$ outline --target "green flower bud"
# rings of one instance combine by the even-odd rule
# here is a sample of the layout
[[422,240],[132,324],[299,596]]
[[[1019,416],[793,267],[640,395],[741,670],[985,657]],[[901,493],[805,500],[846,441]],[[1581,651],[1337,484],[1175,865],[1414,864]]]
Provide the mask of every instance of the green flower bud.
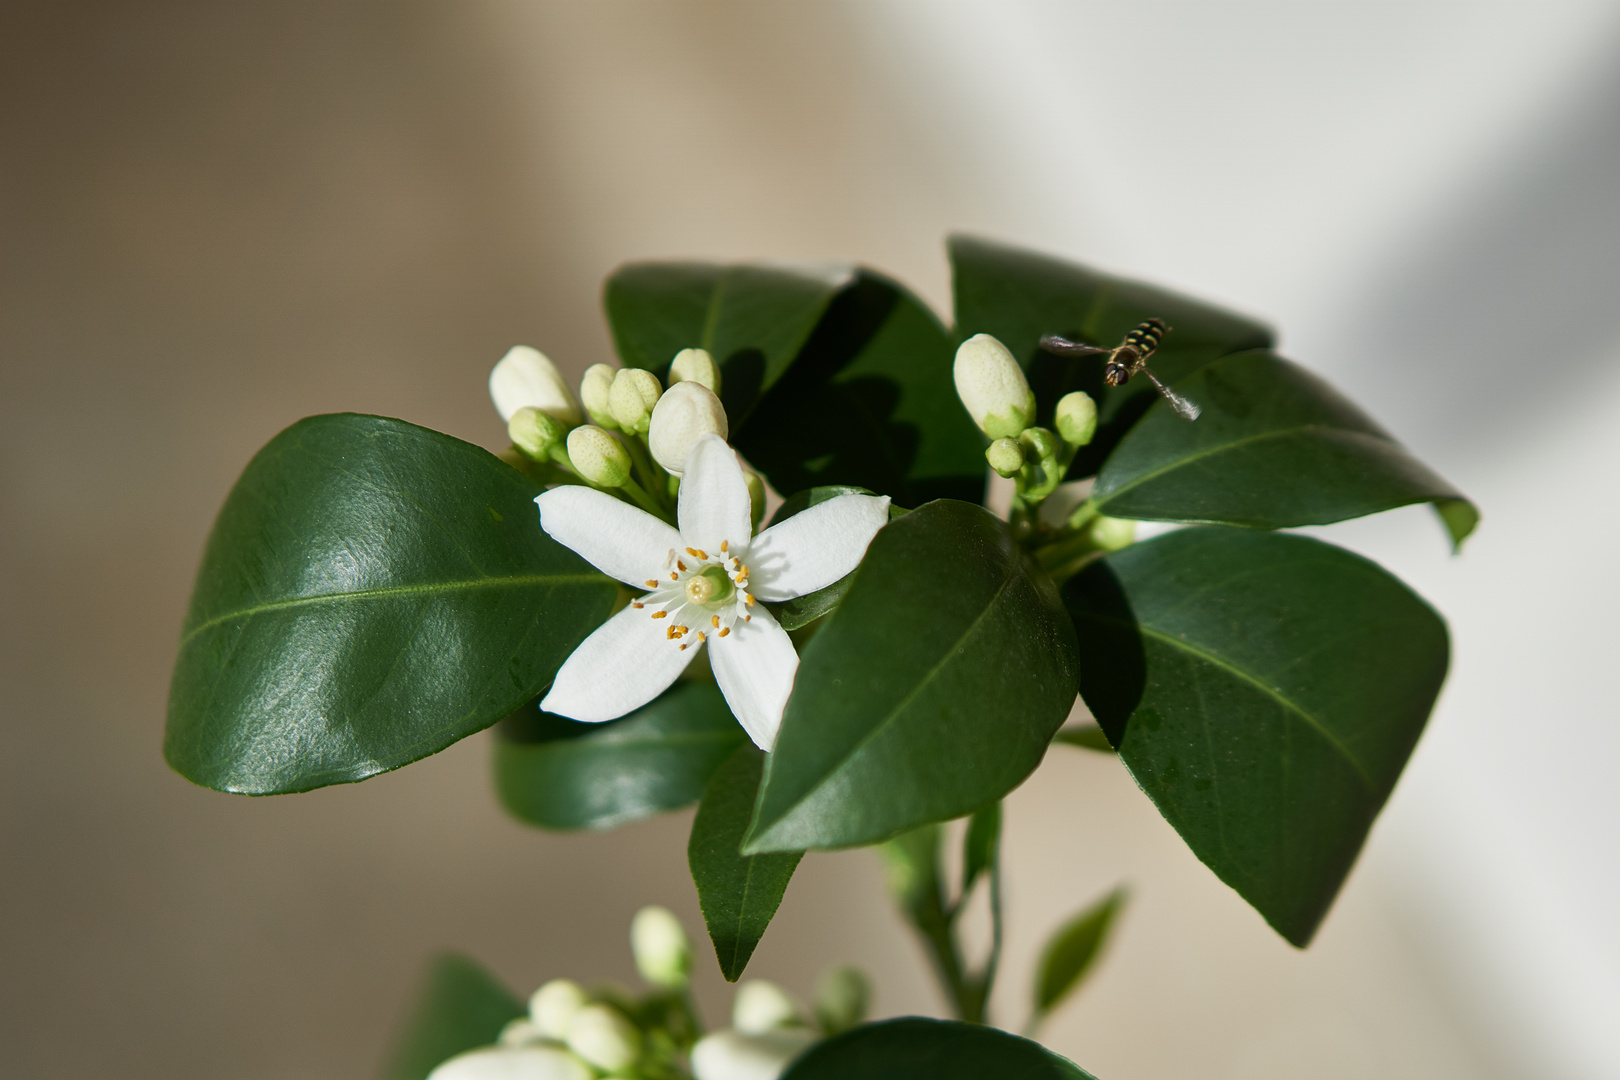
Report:
[[688,381],[698,383],[718,396],[721,389],[721,371],[711,355],[705,349],[689,348],[677,353],[670,366],[668,380],[671,388],[679,383]]
[[870,982],[862,971],[852,966],[841,966],[826,970],[818,981],[814,1005],[815,1016],[824,1034],[829,1036],[859,1025],[865,1018],[870,1000]]
[[758,532],[766,511],[766,489],[763,479],[753,471],[744,470],[745,481],[751,500],[751,519],[753,531]]
[[1093,544],[1105,551],[1118,551],[1134,543],[1136,526],[1136,522],[1132,520],[1112,518],[1100,515],[1094,519],[1089,532],[1089,538]]
[[590,483],[607,488],[616,488],[624,485],[630,477],[631,460],[624,446],[607,431],[591,425],[583,425],[572,430],[567,437],[566,446],[569,459],[576,472]]
[[953,368],[953,376],[957,393],[973,420],[985,434],[993,438],[1016,437],[1034,420],[1035,400],[1022,370],[1009,350],[995,338],[986,334],[978,334],[962,343],[957,351]]
[[526,455],[535,460],[545,460],[552,448],[562,442],[566,436],[568,429],[562,422],[532,406],[527,406],[516,411],[508,421],[508,434],[513,444]]
[[536,990],[529,1000],[529,1019],[541,1036],[561,1042],[566,1041],[573,1020],[577,1013],[589,1003],[589,997],[583,988],[574,981],[564,978],[549,981]]
[[612,414],[620,429],[631,434],[644,434],[648,431],[651,413],[662,392],[662,387],[657,377],[647,370],[626,367],[615,374],[609,392],[609,402]]
[[732,1024],[734,1029],[744,1034],[759,1035],[783,1027],[797,1026],[801,1023],[796,1004],[779,986],[762,979],[753,979],[740,984],[734,998]]
[[674,914],[661,906],[650,906],[640,909],[631,922],[631,946],[638,972],[651,985],[667,990],[679,990],[688,986],[692,963],[690,944],[684,929]]
[[610,397],[611,389],[617,370],[609,365],[600,363],[588,367],[583,376],[580,389],[580,398],[592,423],[607,430],[616,430],[618,426],[613,416]]
[[1058,401],[1055,414],[1055,425],[1059,434],[1069,444],[1075,446],[1087,445],[1093,439],[1097,425],[1097,409],[1095,401],[1084,392],[1076,391],[1065,395]]
[[1048,429],[1035,427],[1027,429],[1021,433],[1018,440],[1027,457],[1043,462],[1049,459],[1055,459],[1061,448],[1058,438]]
[[527,346],[516,346],[509,350],[490,372],[489,383],[491,398],[503,420],[510,421],[518,410],[525,407],[533,407],[571,427],[581,421],[579,409],[553,362],[539,351]]
[[592,1004],[584,1007],[573,1018],[567,1041],[568,1048],[589,1064],[610,1073],[628,1068],[640,1057],[642,1040],[640,1031],[621,1013],[606,1004]]
[[701,382],[688,381],[673,384],[657,401],[653,407],[648,429],[648,441],[652,456],[670,475],[679,476],[683,474],[686,457],[692,446],[702,435],[713,433],[725,439],[729,433],[727,416],[717,396]]
[[1025,461],[1023,451],[1017,438],[1002,437],[992,442],[985,452],[986,459],[994,470],[1003,477],[1013,477],[1023,466]]

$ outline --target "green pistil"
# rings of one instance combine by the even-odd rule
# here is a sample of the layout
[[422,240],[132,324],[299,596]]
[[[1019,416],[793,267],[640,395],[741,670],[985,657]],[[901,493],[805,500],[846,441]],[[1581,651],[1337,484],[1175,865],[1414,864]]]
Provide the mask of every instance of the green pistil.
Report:
[[719,607],[731,602],[735,594],[735,586],[723,568],[716,565],[711,565],[700,572],[688,578],[685,587],[687,597],[691,602],[710,607]]

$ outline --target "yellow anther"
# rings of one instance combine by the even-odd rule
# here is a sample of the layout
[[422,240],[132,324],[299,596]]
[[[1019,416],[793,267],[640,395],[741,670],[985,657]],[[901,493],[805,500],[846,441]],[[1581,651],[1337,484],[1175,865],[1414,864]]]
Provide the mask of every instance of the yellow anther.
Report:
[[751,620],[751,614],[745,614],[744,618],[746,622]]
[[636,601],[632,602],[631,606],[636,609],[640,609],[644,607],[644,602]]
[[685,571],[687,568],[683,561],[677,560],[676,567],[681,571]]
[[679,577],[678,573],[674,572],[671,572],[670,577],[672,581],[678,581]]
[[685,651],[688,647],[690,643],[684,643],[679,646],[680,651]]
[[648,588],[656,588],[658,584],[658,581],[654,579],[648,579],[645,583]]
[[728,551],[729,544],[729,540],[723,540],[720,546],[720,550],[723,554]]
[[705,633],[700,630],[696,632],[696,636],[699,642],[706,640]]
[[687,553],[698,559],[707,560],[709,557],[705,551],[689,547],[685,549]]
[[672,625],[667,629],[666,636],[667,639],[675,639],[680,636],[677,632],[679,627]]
[[730,627],[721,628],[717,636],[722,638],[726,636],[730,633]]
[[711,616],[711,623],[712,627],[717,628],[720,626],[720,621],[718,615],[713,615],[715,616]]
[[753,606],[755,602],[753,595],[745,592],[743,595],[747,606]]
[[651,617],[655,619],[667,618],[668,612],[663,610],[653,612]]

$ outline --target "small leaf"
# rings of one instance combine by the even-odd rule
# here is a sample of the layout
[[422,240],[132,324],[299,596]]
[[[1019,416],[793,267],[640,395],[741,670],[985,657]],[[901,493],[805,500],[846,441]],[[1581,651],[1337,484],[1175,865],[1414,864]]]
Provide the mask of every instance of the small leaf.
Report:
[[496,788],[504,807],[518,819],[549,829],[611,828],[697,802],[716,769],[746,737],[712,681],[682,680],[651,703],[621,719],[599,724],[577,722],[541,712],[533,702],[501,724],[494,757]]
[[440,1064],[458,1053],[493,1043],[507,1022],[526,1014],[525,1005],[483,967],[471,959],[455,954],[443,954],[433,960],[411,1013],[381,1074],[384,1080],[423,1080]]
[[610,613],[620,587],[541,531],[533,499],[541,487],[479,447],[399,420],[340,413],[304,419],[281,433],[252,459],[225,502],[208,541],[185,622],[171,685],[163,754],[171,767],[194,782],[217,790],[261,794],[291,792],[364,779],[429,755],[503,718],[545,688],[567,655]]
[[1077,665],[1072,630],[1049,580],[1017,546],[1006,526],[980,507],[943,499],[913,511],[877,533],[841,606],[805,647],[745,847],[749,851],[796,850],[873,843],[928,822],[961,816],[1000,798],[1033,770],[1072,705]]
[[982,1025],[914,1017],[904,1017],[860,1026],[813,1045],[787,1068],[780,1080],[986,1080],[993,1077],[1009,1080],[1095,1080],[1086,1071],[1028,1039]]
[[1078,987],[1100,953],[1114,922],[1126,899],[1126,890],[1119,888],[1077,915],[1054,932],[1043,949],[1036,979],[1031,1029]]
[[965,903],[977,878],[994,864],[1000,841],[1002,821],[1002,809],[999,801],[975,812],[970,819],[963,843],[963,876],[959,903]]
[[704,794],[693,824],[688,847],[689,864],[706,924],[725,980],[735,982],[740,976],[781,902],[803,852],[743,856],[738,851],[750,818],[764,767],[765,754],[750,744],[739,747],[717,771]]
[[1164,406],[1152,409],[1123,440],[1103,466],[1091,496],[1101,514],[1121,518],[1212,523],[1271,528],[1330,523],[1415,503],[1435,502],[1457,545],[1477,521],[1477,513],[1452,486],[1428,469],[1356,407],[1317,376],[1269,352],[1248,352],[1220,359],[1177,383],[1176,389],[1202,406],[1202,415],[1189,423]]
[[1051,427],[1056,401],[1069,391],[1086,391],[1099,405],[1099,428],[1092,442],[1078,453],[1068,475],[1075,478],[1093,475],[1117,442],[1156,399],[1156,392],[1146,378],[1134,378],[1121,387],[1109,387],[1102,381],[1103,358],[1064,359],[1040,350],[1040,337],[1057,334],[1109,349],[1119,344],[1127,332],[1151,316],[1165,321],[1171,329],[1151,361],[1154,372],[1167,381],[1177,380],[1220,356],[1240,350],[1270,347],[1273,333],[1262,323],[1154,286],[1119,278],[1042,254],[970,237],[954,236],[949,240],[958,337],[987,332],[1002,341],[1025,367],[1040,404],[1039,423]]
[[1296,535],[1219,528],[1182,529],[1108,556],[1067,582],[1063,593],[1082,646],[1081,694],[1136,780],[1200,859],[1258,910],[1288,940],[1301,948],[1309,942],[1337,893],[1423,729],[1446,672],[1449,649],[1445,624],[1424,601],[1376,564],[1336,547]]
[[1083,748],[1104,753],[1114,753],[1114,748],[1110,745],[1102,728],[1095,724],[1087,724],[1062,728],[1054,738],[1054,742]]

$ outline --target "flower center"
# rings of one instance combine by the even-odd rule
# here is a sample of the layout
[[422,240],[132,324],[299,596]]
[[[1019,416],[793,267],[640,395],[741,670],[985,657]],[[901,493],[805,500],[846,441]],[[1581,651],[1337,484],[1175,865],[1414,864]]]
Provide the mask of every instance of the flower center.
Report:
[[736,590],[732,580],[723,567],[715,565],[707,567],[698,573],[688,577],[685,583],[685,595],[690,602],[708,607],[716,607],[731,602]]

